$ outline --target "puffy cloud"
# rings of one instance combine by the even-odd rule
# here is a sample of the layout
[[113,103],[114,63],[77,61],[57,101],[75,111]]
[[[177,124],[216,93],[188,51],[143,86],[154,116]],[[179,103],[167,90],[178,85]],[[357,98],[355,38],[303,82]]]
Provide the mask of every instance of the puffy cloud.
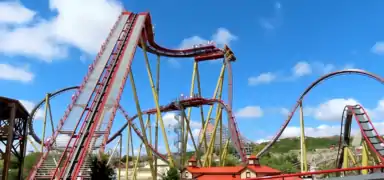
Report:
[[324,74],[329,73],[336,70],[350,69],[354,66],[351,64],[346,64],[342,66],[337,66],[332,64],[328,64],[319,62],[315,62],[299,61],[291,68],[291,72],[287,72],[283,71],[278,73],[276,72],[269,72],[261,73],[260,75],[256,76],[252,76],[248,78],[248,85],[253,86],[259,85],[262,84],[266,84],[277,81],[290,81],[295,80],[301,77],[306,76],[313,74],[323,75]]
[[205,39],[204,39],[199,36],[193,36],[188,38],[187,38],[183,40],[182,41],[180,47],[180,49],[191,48],[194,46],[192,45],[201,44],[205,44],[209,41]]
[[233,35],[230,31],[225,28],[218,28],[216,33],[212,36],[213,41],[217,43],[217,44],[223,46],[221,45],[229,44],[233,41],[237,40],[238,38],[237,36]]
[[[57,14],[54,18],[44,19],[40,17],[36,17],[36,12],[25,7],[18,1],[0,3],[0,25],[5,24],[5,26],[0,26],[0,51],[6,54],[15,55],[33,56],[49,62],[53,59],[62,58],[66,56],[68,47],[73,46],[78,48],[83,51],[93,54],[97,52],[100,46],[108,34],[113,24],[116,20],[122,9],[121,3],[116,0],[84,0],[80,1],[74,0],[51,0],[49,3],[49,9]],[[21,24],[18,26],[13,26],[13,24]]]
[[[341,119],[342,113],[346,105],[355,105],[360,103],[352,98],[337,98],[326,101],[315,107],[309,107],[304,109],[305,116],[311,116],[318,120],[331,121],[340,121]],[[305,135],[312,137],[325,137],[337,135],[340,135],[340,125],[331,125],[323,124],[316,127],[305,127]],[[380,115],[384,113],[384,98],[378,102],[376,107],[371,109],[365,108],[372,121],[375,128],[379,133],[384,132],[384,122]],[[300,127],[296,126],[288,126],[283,133],[281,137],[296,137],[300,136]],[[358,128],[352,128],[352,135],[355,135],[356,133],[360,132]],[[282,113],[287,116],[288,109],[282,108]],[[268,141],[269,140],[261,139],[260,142]],[[265,139],[270,139],[269,137]]]
[[[353,105],[360,104],[358,100],[351,98],[334,98],[336,99],[331,99],[318,105],[319,106],[313,106],[305,107],[304,105],[304,115],[307,116],[311,116],[318,120],[329,121],[339,121],[341,118],[342,113],[346,105]],[[382,120],[384,119],[379,119],[377,118],[381,118],[380,114],[384,113],[384,98],[377,103],[376,107],[372,108],[365,108],[365,109],[372,120]],[[286,113],[282,111],[282,114],[287,115]],[[286,108],[281,108],[284,109]]]
[[[229,44],[233,41],[237,40],[238,38],[237,36],[233,35],[230,31],[225,28],[218,28],[215,34],[212,35],[212,39],[217,45],[222,46],[225,44]],[[193,45],[202,44],[206,44],[209,40],[206,39],[199,36],[193,36],[183,40],[180,45],[180,47],[181,49],[194,47],[193,46]]]
[[236,117],[243,118],[258,118],[263,116],[263,111],[260,106],[246,106],[246,107],[239,109],[236,113]]
[[[31,112],[33,108],[34,108],[36,104],[33,102],[26,100],[19,100],[21,104],[25,107],[28,112]],[[36,113],[35,118],[33,119],[39,120],[44,118],[44,113],[43,109],[39,109]]]
[[378,41],[380,42],[376,42],[374,46],[371,48],[371,52],[372,52],[379,55],[384,55],[384,42],[382,41]]
[[0,79],[6,80],[17,81],[24,82],[22,83],[31,82],[34,78],[34,74],[31,72],[26,68],[24,68],[13,66],[9,64],[0,64]]
[[261,84],[267,84],[275,80],[277,76],[274,73],[270,72],[266,72],[268,73],[263,73],[258,76],[253,76],[248,78],[248,85],[253,86]]
[[323,103],[322,103],[316,107],[312,107],[304,108],[305,115],[312,116],[317,119],[319,120],[330,121],[339,121],[341,118],[342,113],[346,105],[354,105],[359,104],[357,100],[350,98],[346,99],[342,98],[335,98],[337,99],[332,99]]
[[[331,126],[323,124],[324,125],[322,125],[315,127],[306,127],[304,128],[306,137],[307,136],[314,137],[325,137],[329,136],[338,135],[340,134],[340,126]],[[300,136],[300,127],[292,126],[288,126],[285,130],[282,135],[282,137],[295,137]]]
[[[175,118],[176,116],[179,117],[176,113],[170,112],[168,112],[164,114],[163,117],[164,126],[168,128],[170,128],[174,127],[178,124],[178,120]],[[190,123],[190,128],[193,129],[197,128],[201,128],[201,122],[196,122],[198,121],[191,120]]]
[[301,61],[297,63],[296,63],[294,67],[292,69],[292,76],[295,77],[299,77],[309,75],[314,73],[317,74],[321,75],[329,73],[336,70],[340,70],[349,69],[353,68],[353,64],[346,64],[342,66],[337,66],[333,64],[327,63],[317,62],[313,62]]
[[162,118],[163,118],[163,122],[165,127],[168,128],[174,127],[174,126],[178,124],[178,122],[175,118],[176,114],[174,113],[165,113]]
[[310,64],[308,62],[302,61],[300,62],[298,62],[292,69],[293,75],[298,77],[311,74],[312,73],[312,69]]
[[4,2],[0,2],[0,24],[3,23],[9,24],[7,23],[14,24],[20,24],[28,22],[34,17],[36,13],[35,12],[28,9],[21,5],[19,2],[15,1],[16,2],[8,1],[2,1]]

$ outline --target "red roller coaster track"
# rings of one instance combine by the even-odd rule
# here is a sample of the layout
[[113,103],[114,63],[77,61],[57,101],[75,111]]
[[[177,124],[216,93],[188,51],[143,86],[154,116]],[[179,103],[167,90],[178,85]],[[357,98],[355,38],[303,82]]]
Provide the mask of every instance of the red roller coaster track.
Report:
[[[57,167],[54,172],[51,178],[75,179],[78,175],[81,166],[90,147],[92,141],[95,141],[95,134],[98,125],[106,119],[109,120],[101,148],[105,148],[105,146],[125,83],[131,67],[133,57],[140,40],[145,42],[148,51],[158,55],[173,57],[195,57],[196,61],[210,60],[224,57],[224,50],[228,50],[227,46],[222,50],[210,44],[205,46],[189,49],[173,50],[162,47],[155,43],[152,30],[152,26],[149,13],[142,13],[136,14],[129,12],[123,12],[118,19],[96,59],[90,67],[89,71],[63,118],[61,119],[57,129],[50,141],[50,145],[54,142],[63,126],[65,125],[69,117],[74,118],[80,117],[76,122],[71,138],[65,150],[58,163],[59,165],[64,163],[63,167]],[[239,135],[236,123],[233,116],[229,116],[228,124],[232,137],[232,141],[244,161],[246,161]],[[228,94],[228,105],[225,107],[228,113],[231,114],[232,96],[232,74],[230,61],[235,61],[234,57],[231,59],[226,59],[229,79],[228,84],[229,89]],[[47,157],[49,150],[44,154],[33,171],[29,174],[29,179],[35,179],[36,171]],[[74,111],[80,105],[85,106],[81,111]],[[63,155],[69,153],[67,158],[64,160]]]
[[305,91],[301,94],[296,103],[283,124],[280,129],[268,144],[260,151],[258,153],[256,156],[259,157],[263,156],[276,142],[280,137],[288,125],[299,106],[302,101],[307,94],[315,87],[322,82],[333,77],[341,75],[350,74],[354,74],[366,76],[375,80],[383,84],[384,84],[384,79],[372,73],[363,70],[353,69],[349,69],[351,70],[346,70],[338,71],[327,74],[323,76],[318,79],[305,89]]

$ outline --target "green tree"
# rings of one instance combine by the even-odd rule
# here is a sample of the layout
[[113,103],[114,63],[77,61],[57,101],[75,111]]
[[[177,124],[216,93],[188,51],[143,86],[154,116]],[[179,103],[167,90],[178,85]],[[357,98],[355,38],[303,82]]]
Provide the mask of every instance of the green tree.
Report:
[[[125,155],[121,158],[121,162],[125,163],[126,161],[127,155]],[[128,156],[128,160],[131,161],[132,161],[133,157],[132,159],[132,156]]]
[[41,152],[35,152],[31,153],[25,156],[24,163],[24,175],[27,176],[28,176],[29,171],[30,172],[34,165],[36,165],[38,161],[42,154]]
[[180,176],[179,172],[177,168],[172,167],[172,168],[169,169],[166,174],[163,175],[165,176],[163,176],[162,180],[180,180]]
[[107,165],[108,160],[108,156],[103,154],[99,159],[96,155],[95,157],[95,155],[91,157],[91,179],[104,179],[106,180],[111,179],[109,180],[115,179],[116,174],[115,173],[113,168]]
[[268,153],[262,157],[260,161],[261,164],[264,165],[268,166],[281,171],[284,173],[292,173],[299,172],[298,165],[300,164],[299,161],[296,156],[292,154],[280,155],[276,156],[269,153]]
[[225,159],[225,164],[223,165],[228,166],[234,166],[239,165],[239,163],[238,158],[237,158],[233,155],[232,154],[228,154]]

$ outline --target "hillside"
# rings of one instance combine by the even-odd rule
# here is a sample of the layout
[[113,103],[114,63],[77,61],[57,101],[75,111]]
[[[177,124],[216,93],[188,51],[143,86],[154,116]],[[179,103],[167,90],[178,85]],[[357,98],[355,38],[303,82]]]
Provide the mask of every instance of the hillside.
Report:
[[[329,137],[306,137],[306,144],[307,150],[308,152],[312,151],[316,149],[326,149],[333,145],[337,146],[339,141],[339,136],[333,136]],[[300,148],[300,139],[299,137],[297,138],[287,138],[281,139],[273,145],[270,151],[272,153],[285,153],[292,150],[299,150]],[[256,153],[264,147],[267,143],[267,142],[259,144],[258,144],[254,146],[254,153]]]

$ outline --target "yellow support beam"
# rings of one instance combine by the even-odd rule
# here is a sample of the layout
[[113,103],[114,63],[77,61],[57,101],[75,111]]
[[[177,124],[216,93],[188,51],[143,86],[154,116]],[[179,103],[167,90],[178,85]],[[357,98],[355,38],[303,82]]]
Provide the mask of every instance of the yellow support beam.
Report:
[[41,152],[45,151],[44,150],[45,133],[46,129],[46,123],[47,117],[49,106],[49,94],[46,94],[45,101],[45,110],[44,115],[43,128],[42,137],[41,148]]
[[[185,120],[187,123],[187,132],[189,132],[189,134],[191,137],[192,142],[195,149],[195,156],[199,164],[201,164],[200,155],[199,151],[198,153],[198,148],[193,137],[193,136],[190,126],[190,121],[187,117]],[[183,117],[187,116],[186,115],[185,111],[183,107],[181,107],[181,112]]]
[[[190,96],[191,98],[194,94],[195,85],[196,71],[198,62],[196,60],[194,63],[192,75],[192,78],[190,90]],[[183,150],[182,164],[185,164],[186,154],[187,145],[186,145],[188,141],[188,132],[184,134],[184,143],[182,148]],[[187,119],[191,119],[192,107],[188,108],[187,117]],[[184,128],[185,127],[182,127],[182,133]],[[184,119],[183,120],[184,122]]]
[[209,144],[209,146],[206,152],[206,154],[204,158],[204,164],[205,168],[206,166],[210,167],[211,166],[212,158],[212,154],[214,150],[214,145],[216,134],[217,128],[219,124],[220,114],[221,116],[222,110],[222,109],[220,105],[218,105],[217,110],[217,115],[215,119],[215,123],[214,127]]
[[220,163],[221,166],[225,166],[225,162],[227,154],[229,144],[230,140],[231,139],[227,139],[227,140],[223,149],[223,152],[221,157],[220,157],[222,160]]
[[174,164],[171,150],[170,149],[166,132],[163,120],[161,116],[161,112],[159,102],[158,94],[156,91],[152,76],[152,74],[148,58],[146,49],[146,45],[143,40],[144,39],[141,39],[141,43],[144,54],[144,57],[147,69],[148,76],[149,78],[155,104],[157,112],[157,115],[159,119],[160,124],[162,131],[164,141],[168,157],[170,165],[170,167],[174,167]]
[[300,117],[300,131],[301,137],[300,137],[301,155],[301,172],[306,172],[308,171],[307,164],[306,145],[305,142],[305,129],[304,120],[303,107],[302,102],[301,100],[299,105]]
[[[363,142],[362,155],[361,162],[363,167],[366,166],[368,166],[369,150],[367,145],[366,142]],[[362,170],[362,174],[364,175],[368,174],[368,170],[366,169],[364,170]]]
[[119,147],[120,145],[119,152],[119,157],[118,172],[118,180],[121,180],[121,172],[120,163],[122,156],[122,142],[123,144],[122,139],[122,134],[120,134]]
[[[208,111],[207,117],[205,121],[205,123],[203,127],[203,131],[201,132],[201,136],[202,136],[199,140],[199,148],[197,149],[200,149],[202,144],[202,140],[206,137],[206,132],[209,121],[210,118],[212,113],[213,107],[213,105],[211,105]],[[221,89],[223,89],[219,86],[222,86],[222,82],[224,78],[225,66],[226,68],[225,64],[223,64],[218,81],[214,92],[213,98],[216,98],[218,94],[221,94]],[[205,145],[205,148],[207,148],[207,145]]]
[[134,166],[133,173],[132,172],[133,176],[133,180],[136,180],[137,178],[137,168],[139,167],[137,167],[139,163],[139,160],[140,156],[143,143],[141,143],[139,148],[139,152],[138,152]]
[[[157,55],[157,59],[156,74],[156,92],[158,96],[157,97],[157,101],[159,101],[159,94],[160,76],[160,57],[161,56]],[[155,131],[155,149],[157,152],[158,148],[158,124],[159,116],[156,116]],[[154,179],[157,179],[157,156],[154,156],[154,161],[155,174]]]
[[152,157],[153,159],[152,152],[149,147],[148,144],[147,135],[145,125],[144,127],[143,117],[139,101],[136,89],[134,78],[133,75],[132,70],[132,68],[130,73],[129,73],[132,90],[134,97],[135,102],[138,116],[140,122],[141,130],[142,128],[143,139],[148,157],[149,165],[151,170],[152,176],[153,177],[155,173],[154,172],[153,162]]
[[128,176],[129,176],[128,172],[129,164],[129,148],[130,150],[129,146],[131,142],[132,143],[131,141],[130,143],[131,135],[131,128],[129,124],[128,123],[127,132],[127,148],[126,161],[125,172],[126,180],[128,180]]
[[[199,65],[197,62],[196,65],[195,69],[196,75],[196,80],[197,84],[198,96],[201,97],[202,95],[200,80]],[[204,115],[203,106],[199,106],[200,110],[201,122],[203,126],[205,123]],[[208,146],[207,141],[205,135],[203,139],[205,147],[207,147]]]
[[33,139],[32,141],[28,135],[27,138],[27,139],[32,146],[36,152],[39,152],[39,148],[37,147],[33,141]]
[[[134,174],[134,179],[138,178],[136,177],[137,175],[137,167],[139,163],[139,160],[142,147],[143,143],[142,141],[140,144],[138,155],[136,159],[136,161],[134,167],[133,176]],[[150,117],[148,114],[147,122],[146,123],[146,127],[144,128],[150,128]],[[153,175],[152,177],[154,177]]]

